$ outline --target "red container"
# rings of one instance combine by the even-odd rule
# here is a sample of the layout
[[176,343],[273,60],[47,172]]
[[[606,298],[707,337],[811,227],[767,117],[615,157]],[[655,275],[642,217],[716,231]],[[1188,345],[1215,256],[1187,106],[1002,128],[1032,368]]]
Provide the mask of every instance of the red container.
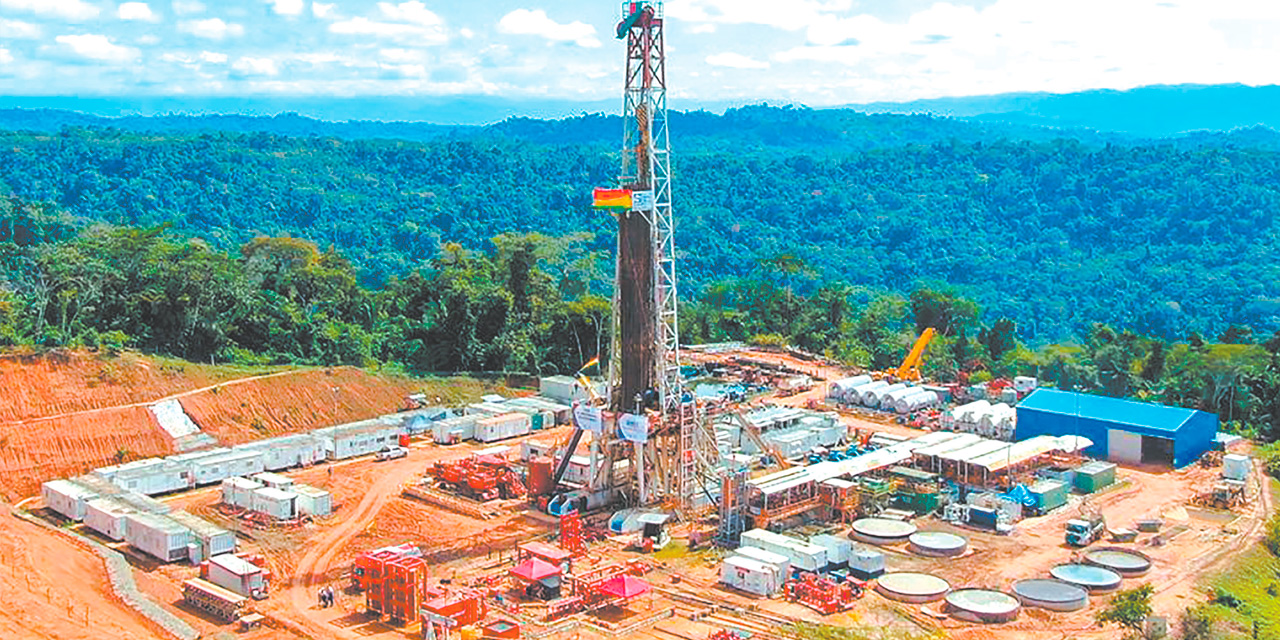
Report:
[[423,596],[427,579],[427,566],[424,560],[418,557],[402,557],[386,563],[386,575],[384,585],[384,606],[382,611],[394,620],[405,622],[416,620],[423,601]]
[[400,434],[398,440],[399,446],[404,447],[408,447],[410,442],[409,436],[406,434]]
[[466,626],[475,624],[487,615],[487,606],[481,593],[476,592],[454,593],[423,603],[422,609],[434,614],[450,618],[456,621],[459,626]]
[[553,472],[553,459],[543,457],[541,458],[534,458],[529,461],[528,472],[528,484],[530,494],[535,496],[548,495],[554,491],[552,484]]

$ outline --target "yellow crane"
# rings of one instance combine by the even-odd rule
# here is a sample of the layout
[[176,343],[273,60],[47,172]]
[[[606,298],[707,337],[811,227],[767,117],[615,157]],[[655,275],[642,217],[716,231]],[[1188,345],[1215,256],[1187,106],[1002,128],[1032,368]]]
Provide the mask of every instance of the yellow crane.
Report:
[[902,362],[898,368],[884,372],[887,376],[904,381],[917,381],[922,378],[919,369],[923,361],[924,353],[936,334],[935,328],[926,328],[917,339],[912,349]]

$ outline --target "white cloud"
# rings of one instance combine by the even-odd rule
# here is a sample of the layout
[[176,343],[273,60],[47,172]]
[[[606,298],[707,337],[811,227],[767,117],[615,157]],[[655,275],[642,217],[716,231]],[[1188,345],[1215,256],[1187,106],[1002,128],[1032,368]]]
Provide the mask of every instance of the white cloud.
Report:
[[435,45],[447,42],[448,36],[443,19],[417,0],[398,4],[386,2],[377,3],[382,19],[372,19],[365,17],[358,17],[332,22],[328,27],[330,32],[345,35],[365,35],[374,37],[412,41],[416,44]]
[[189,15],[202,13],[206,10],[206,6],[198,0],[174,0],[171,4],[172,10],[179,15]]
[[770,67],[769,63],[756,60],[748,56],[732,52],[725,52],[716,54],[705,57],[708,65],[741,69],[766,69]]
[[0,48],[0,64],[9,64],[13,62],[14,58],[8,49]]
[[304,0],[270,0],[273,5],[273,10],[277,15],[294,16],[301,14],[305,8],[305,4]]
[[76,54],[82,57],[105,62],[124,63],[131,62],[140,57],[139,49],[113,44],[109,38],[104,35],[94,34],[85,34],[83,35],[60,35],[55,38],[56,42],[67,47]]
[[467,39],[472,39],[475,35],[474,31],[468,28],[461,28],[459,31],[459,35]]
[[141,2],[127,2],[120,5],[117,10],[117,17],[123,20],[157,22],[160,18],[151,9],[148,4]]
[[270,58],[244,57],[240,57],[232,66],[235,71],[245,75],[258,75],[273,76],[278,75],[279,71],[275,61]]
[[240,24],[224,22],[221,18],[210,18],[210,19],[186,21],[179,24],[179,29],[197,37],[215,40],[221,40],[227,37],[240,37],[245,31]]
[[665,5],[666,16],[674,20],[691,23],[736,24],[753,24],[769,26],[789,31],[797,31],[828,18],[828,13],[846,11],[853,5],[852,0],[834,0],[826,2],[814,0],[788,0],[783,7],[775,0],[672,0]]
[[0,7],[8,9],[31,12],[41,15],[58,17],[73,21],[81,21],[90,19],[98,16],[100,12],[99,8],[82,0],[0,0]]
[[539,36],[555,42],[572,42],[582,47],[593,48],[603,46],[597,36],[595,27],[580,21],[564,24],[558,23],[548,17],[545,11],[541,10],[516,9],[502,17],[497,26],[499,32],[507,34]]
[[335,7],[335,3],[327,3],[313,2],[311,6],[311,10],[314,17],[322,19],[327,18],[331,13]]
[[392,20],[408,22],[429,26],[443,26],[443,21],[438,15],[431,11],[420,1],[414,0],[398,4],[387,2],[379,2],[378,6],[383,15]]
[[714,33],[717,28],[715,24],[707,23],[693,25],[689,30],[692,34],[707,34]]
[[161,39],[157,36],[152,34],[146,34],[136,39],[136,43],[144,45],[154,45],[159,43]]
[[228,56],[222,53],[203,51],[199,57],[201,61],[213,64],[224,64],[228,61]]
[[42,29],[37,25],[25,22],[0,18],[0,38],[13,39],[35,39],[40,37],[42,33]]

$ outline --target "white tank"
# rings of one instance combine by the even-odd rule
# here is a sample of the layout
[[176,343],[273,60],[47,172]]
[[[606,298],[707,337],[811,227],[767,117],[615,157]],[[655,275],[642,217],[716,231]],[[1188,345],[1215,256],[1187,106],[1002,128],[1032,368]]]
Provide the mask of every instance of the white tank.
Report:
[[993,433],[1000,431],[1011,425],[1016,415],[1016,410],[1012,407],[1002,402],[991,407],[979,420],[980,427]]
[[879,407],[883,402],[886,396],[892,393],[906,388],[906,384],[896,383],[870,392],[864,396],[864,404],[870,407]]
[[977,400],[952,409],[951,414],[954,418],[956,422],[965,423],[977,422],[977,418],[973,414],[984,412],[992,406],[987,400]]
[[891,385],[885,381],[876,381],[857,388],[859,395],[858,400],[865,405],[869,405],[875,391],[887,388]]
[[921,393],[914,394],[900,400],[897,405],[896,411],[901,414],[911,413],[928,407],[937,404],[939,400],[938,396],[934,391],[922,390]]
[[872,381],[870,375],[861,375],[839,380],[832,382],[828,394],[829,398],[847,401],[850,397],[850,393],[855,389]]
[[885,410],[894,410],[899,400],[906,397],[914,394],[921,390],[919,387],[907,386],[884,394],[880,401],[880,407]]

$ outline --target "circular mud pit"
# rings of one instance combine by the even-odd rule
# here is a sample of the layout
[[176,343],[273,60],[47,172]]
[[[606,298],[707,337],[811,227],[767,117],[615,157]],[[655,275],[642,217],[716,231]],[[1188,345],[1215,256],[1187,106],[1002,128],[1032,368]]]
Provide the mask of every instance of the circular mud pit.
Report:
[[988,623],[1009,622],[1017,617],[1022,605],[1017,598],[999,591],[983,589],[961,589],[946,595],[946,609],[949,614],[959,619],[973,622]]
[[1024,605],[1055,611],[1074,611],[1085,608],[1089,602],[1087,589],[1078,585],[1055,579],[1025,579],[1013,583],[1013,592]]
[[1053,578],[1085,588],[1091,592],[1111,590],[1117,588],[1121,582],[1121,576],[1113,571],[1100,567],[1082,564],[1067,564],[1054,567],[1049,573]]
[[896,572],[882,575],[877,581],[876,588],[881,594],[890,599],[902,602],[915,603],[933,602],[942,598],[950,591],[950,584],[944,579],[927,574],[908,572]]
[[1152,565],[1151,560],[1145,555],[1133,550],[1114,548],[1102,548],[1085,553],[1084,561],[1088,564],[1108,569],[1125,577],[1134,577],[1143,575],[1149,571]]
[[926,531],[916,533],[909,536],[909,547],[911,551],[920,555],[934,557],[953,557],[962,555],[967,549],[967,540],[961,536],[944,532],[932,532]]
[[865,518],[857,520],[852,524],[851,536],[860,541],[878,545],[894,544],[905,541],[917,531],[917,527],[909,522],[880,518]]

